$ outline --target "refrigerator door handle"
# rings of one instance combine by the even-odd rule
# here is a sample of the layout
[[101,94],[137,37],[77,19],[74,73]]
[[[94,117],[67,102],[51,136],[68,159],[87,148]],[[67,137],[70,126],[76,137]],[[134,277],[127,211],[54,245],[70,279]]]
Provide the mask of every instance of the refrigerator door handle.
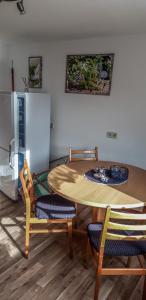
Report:
[[9,165],[13,170],[14,168],[12,161],[12,146],[15,142],[15,139],[14,138],[10,141],[9,146]]

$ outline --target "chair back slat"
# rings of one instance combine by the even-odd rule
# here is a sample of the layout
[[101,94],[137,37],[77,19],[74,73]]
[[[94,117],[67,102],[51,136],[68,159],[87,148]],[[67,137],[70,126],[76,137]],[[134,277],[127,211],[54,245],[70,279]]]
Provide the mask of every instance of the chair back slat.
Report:
[[[97,161],[98,159],[98,148],[96,147],[93,149],[75,149],[69,148],[69,160],[70,162],[75,161],[89,161],[87,160]],[[89,156],[86,156],[87,155]]]
[[88,154],[96,154],[96,150],[94,149],[71,149],[74,154],[83,154],[81,153]]
[[[114,211],[112,211],[110,207],[107,210],[106,214],[105,221],[102,232],[100,244],[100,248],[103,249],[105,244],[106,239],[107,240],[125,240],[129,241],[134,240],[132,241],[141,240],[145,240],[146,238],[146,224],[141,224],[141,221],[146,223],[146,214],[136,214],[138,213],[132,214]],[[129,221],[133,223],[134,222],[135,224],[128,223]],[[121,219],[121,223],[117,223],[120,221]]]
[[146,214],[142,213],[143,214],[136,213],[132,214],[134,213],[130,214],[132,213],[126,213],[114,211],[111,210],[110,213],[110,218],[113,219],[123,219],[127,220],[125,219],[132,220],[146,220]]
[[82,161],[82,160],[86,161],[90,161],[91,160],[92,161],[96,159],[92,157],[83,157],[85,158],[81,157],[75,157],[70,161]]
[[121,230],[125,231],[123,230],[129,231],[127,230],[131,231],[129,230],[134,231],[146,231],[146,225],[133,225],[117,223],[112,222],[108,222],[107,229],[117,230]]
[[106,235],[106,239],[109,240],[123,240],[134,241],[139,240],[137,241],[141,240],[145,240],[146,239],[146,235],[135,235],[127,236],[119,234],[113,233],[115,234],[107,232]]

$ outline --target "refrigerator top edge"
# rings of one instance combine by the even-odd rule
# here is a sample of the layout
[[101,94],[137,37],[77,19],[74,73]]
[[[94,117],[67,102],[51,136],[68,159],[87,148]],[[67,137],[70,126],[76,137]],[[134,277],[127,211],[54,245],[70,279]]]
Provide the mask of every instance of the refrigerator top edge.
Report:
[[24,95],[37,94],[45,94],[48,95],[46,94],[51,95],[47,92],[27,92],[21,91],[23,92],[19,91],[18,92],[16,91],[6,91],[0,90],[0,95],[8,95],[15,94],[20,95],[24,94],[22,95],[26,94]]
[[19,96],[20,95],[49,95],[49,96],[51,95],[47,92],[25,92],[21,91],[23,92],[19,91],[18,92],[16,91],[10,93],[13,93]]

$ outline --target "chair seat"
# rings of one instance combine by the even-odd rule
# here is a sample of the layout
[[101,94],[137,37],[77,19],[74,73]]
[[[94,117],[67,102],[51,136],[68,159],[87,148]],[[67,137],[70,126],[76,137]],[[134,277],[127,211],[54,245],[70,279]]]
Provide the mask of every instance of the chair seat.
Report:
[[76,215],[76,209],[74,203],[71,202],[56,194],[52,194],[50,195],[42,196],[37,199],[35,207],[35,213],[37,218],[42,219],[71,219],[75,217]]
[[[145,253],[146,253],[146,241],[135,241],[117,240],[106,240],[104,250],[104,254],[108,256],[134,256],[141,255]],[[99,247],[100,239],[102,228],[102,223],[97,223],[95,224],[89,224],[88,227],[88,236],[91,244],[96,251],[99,251]],[[140,232],[137,232],[125,231],[124,230],[124,235],[126,234],[127,236],[132,234],[133,235],[140,234]],[[122,234],[123,232],[123,231],[117,231],[118,234]]]

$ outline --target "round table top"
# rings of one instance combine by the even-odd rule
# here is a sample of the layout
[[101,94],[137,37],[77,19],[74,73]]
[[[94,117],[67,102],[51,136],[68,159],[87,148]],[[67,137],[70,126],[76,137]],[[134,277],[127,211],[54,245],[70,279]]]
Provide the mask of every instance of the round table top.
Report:
[[[49,173],[48,178],[48,182],[53,191],[66,198],[77,203],[95,207],[103,208],[107,208],[109,206],[113,208],[131,208],[142,207],[146,205],[146,170],[131,165],[123,164],[115,162],[103,161],[80,161],[76,162],[72,162],[66,165],[61,165],[55,168]],[[84,175],[86,171],[94,168],[100,166],[108,167],[114,164],[124,166],[128,168],[129,172],[129,176],[127,182],[121,185],[112,186],[98,183],[88,180]]]

